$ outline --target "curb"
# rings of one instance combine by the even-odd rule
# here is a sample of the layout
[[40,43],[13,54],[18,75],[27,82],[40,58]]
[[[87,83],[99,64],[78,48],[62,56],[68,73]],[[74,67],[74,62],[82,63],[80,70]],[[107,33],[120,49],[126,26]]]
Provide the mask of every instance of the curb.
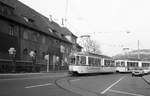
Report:
[[11,73],[5,74],[0,74],[0,80],[10,80],[8,79],[12,80],[23,79],[35,78],[48,77],[61,77],[68,76],[67,72],[51,72],[47,73],[13,73],[15,74]]
[[12,76],[25,75],[32,75],[45,74],[52,74],[63,73],[67,73],[69,71],[51,71],[49,72],[45,72],[31,73],[0,73],[0,76]]

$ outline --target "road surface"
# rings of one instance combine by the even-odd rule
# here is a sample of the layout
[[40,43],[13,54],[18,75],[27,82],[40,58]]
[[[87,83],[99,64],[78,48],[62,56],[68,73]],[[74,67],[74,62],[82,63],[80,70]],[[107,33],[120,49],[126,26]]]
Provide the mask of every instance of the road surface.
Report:
[[0,96],[150,96],[150,85],[149,85],[140,77],[132,77],[131,74],[102,74],[90,76],[77,76],[73,77],[60,75],[59,74],[49,75],[48,74],[46,75],[26,76],[25,77],[21,75],[14,78],[4,78],[0,79],[0,87],[1,93],[0,91]]

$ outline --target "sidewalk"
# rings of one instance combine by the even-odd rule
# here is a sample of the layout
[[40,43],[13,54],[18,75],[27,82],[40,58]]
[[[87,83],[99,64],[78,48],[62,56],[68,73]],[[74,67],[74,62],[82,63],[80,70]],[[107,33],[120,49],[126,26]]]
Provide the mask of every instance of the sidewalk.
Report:
[[49,71],[51,72],[46,73],[48,72],[34,73],[4,73],[6,74],[1,73],[0,75],[0,79],[9,79],[22,78],[32,78],[45,77],[63,77],[68,76],[68,72],[66,71]]
[[150,86],[150,74],[146,75],[144,75],[143,78]]

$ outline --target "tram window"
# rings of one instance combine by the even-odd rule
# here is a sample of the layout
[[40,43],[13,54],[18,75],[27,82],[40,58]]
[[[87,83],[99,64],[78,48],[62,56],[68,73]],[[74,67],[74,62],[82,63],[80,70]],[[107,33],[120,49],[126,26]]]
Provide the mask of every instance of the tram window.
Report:
[[98,66],[101,66],[101,59],[98,59],[97,63],[98,61]]
[[125,67],[125,62],[121,62],[121,67]]
[[80,64],[82,65],[86,65],[86,57],[82,56],[80,56],[81,60],[80,58]]
[[97,66],[96,58],[93,58],[93,66]]
[[128,67],[138,67],[138,62],[127,62]]
[[96,58],[88,57],[88,62],[89,66],[100,66],[101,64],[101,59]]
[[92,66],[94,61],[94,58],[88,57],[88,62],[89,66]]
[[79,56],[77,56],[76,59],[76,64],[79,65]]
[[111,66],[110,65],[110,60],[104,60],[104,65],[107,67]]
[[116,63],[117,68],[118,67],[120,67],[120,62],[118,60]]
[[150,63],[142,63],[142,67],[149,67],[150,65]]
[[115,64],[113,60],[111,60],[110,66],[113,67],[115,67]]
[[71,64],[75,64],[75,58],[71,58]]
[[95,59],[95,66],[100,66],[101,64],[100,59],[96,58]]

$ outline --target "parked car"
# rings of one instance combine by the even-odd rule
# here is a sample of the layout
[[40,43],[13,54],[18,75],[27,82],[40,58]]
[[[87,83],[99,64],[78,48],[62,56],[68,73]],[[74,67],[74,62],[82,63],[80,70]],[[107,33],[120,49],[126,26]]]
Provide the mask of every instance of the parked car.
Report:
[[149,74],[150,73],[150,69],[143,69],[144,73],[145,74]]
[[144,70],[140,68],[137,68],[132,71],[132,76],[141,76],[141,78],[144,74]]

